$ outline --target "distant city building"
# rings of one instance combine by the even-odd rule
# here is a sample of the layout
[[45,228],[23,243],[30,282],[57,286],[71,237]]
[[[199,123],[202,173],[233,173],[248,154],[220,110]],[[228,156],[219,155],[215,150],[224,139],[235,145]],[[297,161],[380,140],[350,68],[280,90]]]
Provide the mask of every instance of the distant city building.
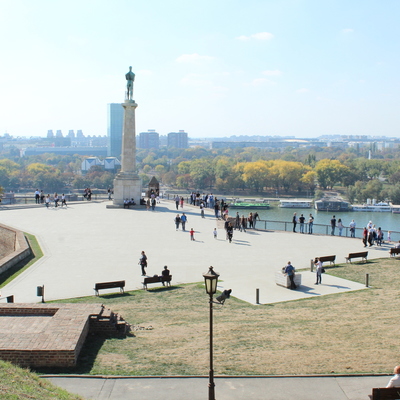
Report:
[[122,149],[123,120],[124,109],[120,103],[109,103],[107,111],[107,120],[108,124],[107,128],[108,148],[107,152],[108,156],[117,157],[121,157]]
[[54,135],[53,130],[48,130],[47,133],[47,138],[54,138]]
[[146,132],[142,132],[139,134],[138,141],[138,148],[145,149],[158,149],[159,147],[159,134],[154,130],[149,130]]
[[84,136],[82,130],[78,130],[77,133],[76,137],[79,138],[83,138]]
[[81,168],[82,173],[87,173],[93,165],[94,166],[99,166],[103,169],[110,172],[116,172],[121,168],[121,164],[119,160],[115,157],[107,157],[103,160],[101,160],[97,157],[89,157],[82,161]]
[[75,138],[75,135],[74,130],[69,130],[68,135],[67,137],[71,138]]
[[179,130],[178,132],[174,132],[168,133],[168,142],[167,146],[169,147],[180,148],[188,148],[188,134],[183,130]]
[[61,130],[57,130],[56,133],[56,138],[63,138],[63,135]]

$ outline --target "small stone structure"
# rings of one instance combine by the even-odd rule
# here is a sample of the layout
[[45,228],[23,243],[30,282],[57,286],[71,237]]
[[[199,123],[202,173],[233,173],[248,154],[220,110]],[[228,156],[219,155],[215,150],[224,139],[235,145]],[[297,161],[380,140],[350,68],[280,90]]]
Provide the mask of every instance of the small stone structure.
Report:
[[[276,272],[275,273],[275,283],[278,285],[288,288],[290,288],[291,284],[290,279],[288,275],[278,271]],[[301,274],[297,273],[295,275],[294,282],[297,287],[301,286]]]
[[157,179],[153,176],[148,185],[148,189],[146,194],[149,199],[153,193],[156,196],[160,195],[159,194],[159,183]]
[[0,224],[0,274],[4,272],[25,258],[30,256],[32,253],[31,249],[22,231],[20,231],[2,224]]
[[131,327],[122,318],[100,304],[0,304],[0,358],[24,367],[75,367],[78,357],[88,334],[92,334],[125,337]]

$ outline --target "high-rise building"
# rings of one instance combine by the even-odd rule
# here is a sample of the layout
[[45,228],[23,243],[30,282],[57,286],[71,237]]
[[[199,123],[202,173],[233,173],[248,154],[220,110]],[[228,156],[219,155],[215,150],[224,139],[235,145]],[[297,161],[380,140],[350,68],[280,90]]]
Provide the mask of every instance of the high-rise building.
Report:
[[178,132],[174,132],[168,133],[168,147],[183,148],[188,148],[188,137],[187,133],[183,130],[179,130]]
[[54,138],[54,135],[53,130],[48,130],[47,133],[47,138]]
[[63,135],[61,130],[57,130],[56,133],[56,138],[63,138]]
[[123,113],[124,109],[120,103],[109,103],[108,106],[108,119],[107,117],[108,124],[107,131],[108,145],[108,149],[107,153],[109,157],[114,157],[121,158],[122,148],[123,122]]
[[68,135],[67,137],[71,138],[75,138],[75,135],[74,130],[69,130]]
[[149,130],[146,132],[142,132],[139,134],[138,141],[138,148],[147,149],[158,149],[159,147],[159,134],[154,130]]

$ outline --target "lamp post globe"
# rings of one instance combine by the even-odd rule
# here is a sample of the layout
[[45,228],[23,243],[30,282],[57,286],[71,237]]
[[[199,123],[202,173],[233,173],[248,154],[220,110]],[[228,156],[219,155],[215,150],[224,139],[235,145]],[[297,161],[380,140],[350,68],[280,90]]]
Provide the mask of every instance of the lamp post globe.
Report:
[[216,293],[218,280],[219,275],[218,273],[214,271],[212,266],[210,266],[208,272],[203,274],[203,276],[205,280],[205,285],[206,293],[210,295],[212,295]]

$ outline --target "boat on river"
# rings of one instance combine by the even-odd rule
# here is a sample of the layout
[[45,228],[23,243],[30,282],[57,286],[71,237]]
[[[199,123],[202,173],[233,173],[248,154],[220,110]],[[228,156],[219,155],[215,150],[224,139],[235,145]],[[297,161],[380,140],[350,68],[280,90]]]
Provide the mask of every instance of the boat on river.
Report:
[[329,197],[331,198],[324,198],[320,200],[315,201],[314,206],[317,211],[336,211],[334,212],[341,211],[349,211],[351,208],[349,203],[338,198],[333,198]]
[[383,212],[392,212],[392,206],[385,202],[379,202],[379,203],[358,205],[352,205],[352,210],[355,211],[362,211]]
[[229,204],[229,208],[232,209],[269,209],[270,207],[270,203],[269,205],[268,201],[264,200],[260,202],[254,201],[245,201],[247,200],[241,201],[238,199],[233,202]]
[[280,207],[285,208],[311,208],[312,202],[310,201],[290,200],[280,200]]

